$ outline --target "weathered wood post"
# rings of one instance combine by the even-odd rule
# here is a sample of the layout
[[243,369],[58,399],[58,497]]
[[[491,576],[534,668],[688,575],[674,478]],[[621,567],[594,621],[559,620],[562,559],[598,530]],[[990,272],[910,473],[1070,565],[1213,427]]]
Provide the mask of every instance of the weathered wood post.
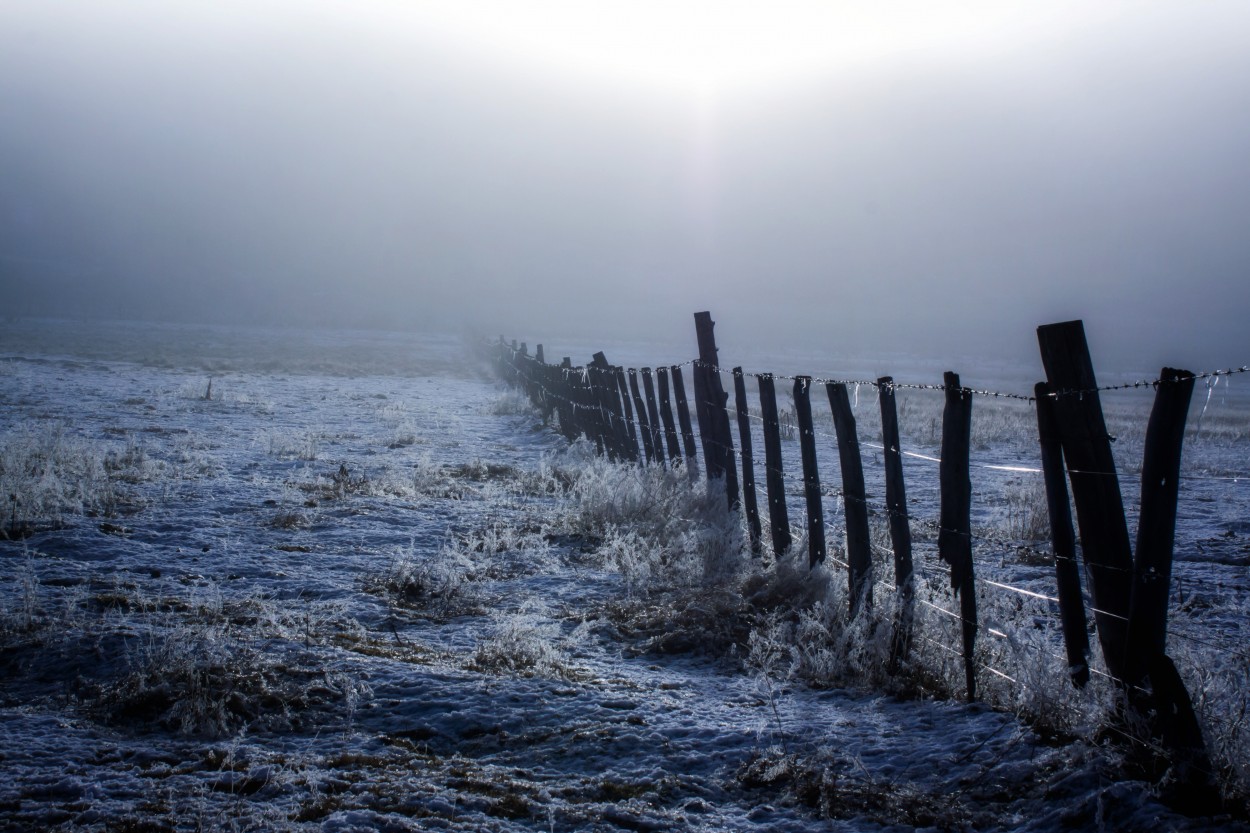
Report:
[[637,425],[631,400],[631,395],[625,375],[624,369],[620,366],[614,366],[614,372],[620,401],[623,405],[628,437],[628,442],[632,460],[640,462],[641,456],[639,450]]
[[896,593],[900,601],[891,647],[890,667],[893,672],[909,655],[914,617],[914,583],[912,553],[912,542],[903,469],[894,382],[891,376],[882,376],[877,381],[883,443],[887,513],[893,551]]
[[824,561],[826,556],[826,545],[823,518],[823,506],[816,453],[815,440],[809,393],[811,382],[811,376],[796,376],[794,382],[793,395],[795,403],[796,420],[798,424],[806,500],[809,555],[809,567],[813,568]]
[[641,394],[638,382],[638,370],[631,368],[627,370],[631,394],[647,463],[655,462],[655,454],[652,439],[652,433],[646,406]]
[[1076,539],[1072,521],[1060,442],[1054,412],[1054,403],[1049,386],[1042,381],[1034,385],[1042,465],[1053,548],[1061,624],[1071,680],[1077,688],[1084,688],[1090,677],[1087,622],[1081,588],[1080,573],[1076,558]]
[[1165,653],[1167,625],[1167,601],[1170,589],[1182,449],[1186,419],[1194,385],[1193,374],[1187,371],[1163,368],[1147,430],[1141,479],[1140,515],[1134,562],[1127,640],[1126,683],[1136,684],[1146,675],[1153,659]]
[[682,458],[680,443],[674,418],[669,387],[669,368],[661,366],[655,369],[659,402],[659,411],[667,444],[668,458],[674,464],[679,464]]
[[1131,586],[1132,555],[1118,478],[1082,322],[1078,320],[1042,326],[1037,330],[1043,364],[1053,398],[1055,422],[1067,468],[1094,610],[1097,631],[1109,673],[1118,680],[1124,679]]
[[[719,374],[718,353],[714,336],[714,324],[708,311],[694,313],[699,353],[699,361],[695,368],[696,395],[701,401],[700,410],[706,415],[708,435],[704,437],[704,448],[708,479],[724,478],[727,501],[730,510],[736,510],[739,505],[737,467],[734,459],[735,451],[726,410],[728,395],[723,388]],[[701,430],[705,422],[701,416]]]
[[735,367],[732,372],[734,377],[736,413],[741,445],[742,463],[742,487],[743,503],[747,517],[749,537],[753,552],[759,553],[762,534],[758,510],[754,471],[753,444],[749,416],[749,408],[746,395],[745,377],[741,367]]
[[573,389],[570,377],[572,372],[571,357],[564,357],[561,364],[557,370],[558,374],[556,389],[559,398],[557,406],[560,421],[561,433],[572,443],[580,433]]
[[624,459],[625,450],[620,440],[623,433],[622,421],[614,411],[611,393],[609,389],[609,380],[613,391],[615,387],[615,378],[604,353],[596,352],[587,367],[587,378],[592,395],[592,403],[597,410],[603,434],[604,447],[610,460],[619,461]]
[[652,369],[644,366],[641,371],[648,415],[648,422],[651,441],[656,461],[662,464],[665,460],[664,448],[659,415],[655,392]]
[[778,411],[776,402],[774,378],[771,374],[763,374],[758,377],[765,450],[766,484],[774,556],[779,558],[785,555],[792,543],[786,500]]
[[684,381],[680,365],[672,365],[670,369],[677,409],[677,414],[683,442],[685,464],[692,474],[696,473],[698,468],[696,447]]
[[872,609],[873,564],[865,481],[855,419],[845,384],[831,382],[826,384],[836,435],[841,470],[849,579],[850,612],[852,619],[862,608]]
[[1195,379],[1190,371],[1163,368],[1156,390],[1156,397],[1148,425],[1144,453],[1138,535],[1135,553],[1127,637],[1126,684],[1135,687],[1148,682],[1151,695],[1154,733],[1170,752],[1175,796],[1197,809],[1205,809],[1219,797],[1211,776],[1212,770],[1203,735],[1189,694],[1171,658],[1166,654],[1167,604],[1170,588],[1182,449],[1186,419]]
[[976,696],[974,652],[978,624],[970,529],[971,491],[970,466],[971,392],[961,387],[959,376],[951,371],[944,374],[945,400],[940,467],[940,527],[938,544],[940,557],[950,565],[952,590],[959,597],[963,642],[963,655],[968,701],[974,701]]
[[588,437],[595,442],[597,453],[602,456],[608,453],[607,430],[603,413],[590,381],[591,367],[586,366],[575,368],[570,378],[574,387],[578,408],[579,421]]

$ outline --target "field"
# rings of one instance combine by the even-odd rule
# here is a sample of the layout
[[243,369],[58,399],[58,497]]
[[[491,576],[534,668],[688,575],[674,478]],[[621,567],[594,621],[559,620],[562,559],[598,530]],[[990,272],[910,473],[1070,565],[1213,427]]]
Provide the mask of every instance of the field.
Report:
[[[0,784],[0,830],[553,830],[1242,829],[1250,786],[1250,664],[1245,649],[1250,530],[1250,403],[1235,378],[1196,392],[1186,445],[1169,647],[1194,698],[1227,806],[1185,816],[1109,729],[1110,686],[1097,679],[1082,693],[1068,685],[1053,610],[1044,498],[1036,466],[1035,415],[1024,401],[978,399],[973,419],[975,553],[986,632],[980,641],[984,703],[965,705],[948,583],[923,525],[915,530],[922,575],[919,634],[912,660],[896,674],[887,672],[892,575],[881,529],[874,615],[846,622],[846,578],[836,561],[809,574],[804,558],[750,553],[740,519],[723,511],[723,497],[683,471],[608,465],[581,442],[570,447],[459,338],[380,333],[273,331],[11,320],[0,338]],[[1127,505],[1134,508],[1149,393],[1133,390],[1105,397]],[[932,457],[940,438],[940,394],[911,390],[900,401],[905,446]],[[907,461],[908,490],[917,518],[937,517],[936,465],[916,456]],[[871,494],[881,495],[875,400],[867,388],[855,400]],[[653,365],[682,359],[638,345],[609,354],[614,361]],[[838,549],[840,506],[828,499],[831,547]],[[1006,383],[967,369],[963,382],[983,389]],[[800,533],[803,506],[794,489],[790,518]],[[787,472],[797,472],[797,443],[786,442]],[[821,463],[837,461],[827,426]]]

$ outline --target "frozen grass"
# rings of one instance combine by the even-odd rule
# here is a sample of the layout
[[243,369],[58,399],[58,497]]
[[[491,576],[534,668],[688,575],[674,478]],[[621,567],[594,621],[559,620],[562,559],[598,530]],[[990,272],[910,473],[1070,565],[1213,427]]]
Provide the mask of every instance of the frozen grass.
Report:
[[0,438],[0,537],[21,538],[41,527],[60,525],[71,515],[97,515],[112,517],[129,507],[136,498],[125,487],[156,479],[162,475],[163,464],[149,459],[142,445],[131,437],[124,446],[90,441],[64,425],[54,424],[49,426],[19,428]]
[[[693,651],[735,658],[767,682],[773,693],[794,684],[886,691],[902,697],[962,698],[965,689],[960,626],[945,570],[925,571],[918,577],[912,648],[909,658],[892,670],[890,653],[894,624],[900,613],[889,573],[887,538],[879,522],[876,605],[850,620],[845,570],[834,565],[845,557],[833,541],[828,566],[808,572],[803,554],[775,559],[766,549],[762,558],[751,553],[737,518],[728,516],[718,484],[691,483],[685,473],[653,467],[613,466],[574,446],[559,464],[573,475],[567,512],[555,521],[555,529],[597,542],[596,555],[622,576],[624,596],[605,605],[605,611],[639,652]],[[1071,738],[1091,737],[1116,723],[1117,694],[1102,676],[1080,691],[1069,683],[1055,608],[1042,598],[977,586],[980,617],[976,657],[980,700],[1021,717],[1042,732]],[[1171,652],[1190,685],[1226,795],[1243,796],[1248,792],[1246,733],[1248,711],[1244,668],[1174,641]],[[1044,549],[1050,533],[1044,492],[1038,479],[1025,477],[1006,491],[998,521],[984,533]],[[1021,430],[1010,423],[1015,416],[993,424],[995,437]],[[919,529],[916,557],[923,563],[932,544]],[[797,790],[811,790],[809,775],[789,774]],[[743,775],[749,780],[768,781],[754,768]],[[797,534],[794,553],[804,554],[806,542]]]

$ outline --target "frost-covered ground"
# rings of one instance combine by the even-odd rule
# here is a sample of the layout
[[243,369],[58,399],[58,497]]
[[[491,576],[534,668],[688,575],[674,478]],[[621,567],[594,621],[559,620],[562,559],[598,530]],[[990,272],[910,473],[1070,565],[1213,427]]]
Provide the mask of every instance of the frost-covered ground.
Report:
[[[983,661],[1020,679],[986,683],[993,708],[948,698],[960,676],[941,645],[922,647],[906,684],[880,684],[880,637],[838,621],[839,571],[804,575],[744,555],[739,526],[683,474],[613,468],[557,437],[453,338],[8,321],[0,340],[0,490],[9,539],[0,544],[0,830],[554,830],[1197,829],[1245,827],[1224,817],[1186,818],[1164,807],[1113,746],[1093,740],[1101,725],[1100,693],[1071,694],[1046,647],[1054,632],[1045,607],[986,596],[987,615],[1011,638],[983,648]],[[1214,720],[1233,720],[1228,689],[1244,679],[1246,487],[1223,478],[1246,471],[1246,409],[1236,405],[1207,414],[1182,515],[1176,629],[1193,634],[1177,661]],[[1020,540],[1036,523],[1036,483],[989,468],[975,475],[986,537]],[[982,549],[987,576],[1044,592],[1048,567]],[[986,421],[980,458],[1017,461],[1028,446],[1005,439],[1025,415]],[[907,471],[918,515],[935,510],[932,477],[919,459]],[[923,451],[932,401],[915,399],[908,442]],[[875,403],[865,398],[856,414],[868,439]],[[943,604],[941,575],[933,577],[932,600]],[[922,533],[917,558],[933,568]],[[1050,708],[1070,714],[1035,723]],[[1228,728],[1233,751],[1246,742]]]

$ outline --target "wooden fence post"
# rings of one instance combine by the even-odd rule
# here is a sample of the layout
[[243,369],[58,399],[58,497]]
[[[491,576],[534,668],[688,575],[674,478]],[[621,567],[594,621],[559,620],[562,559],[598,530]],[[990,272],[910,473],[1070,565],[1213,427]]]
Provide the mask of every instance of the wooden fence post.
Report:
[[947,371],[944,375],[945,397],[940,470],[940,527],[938,544],[940,557],[950,565],[952,590],[959,597],[963,642],[963,654],[968,701],[976,700],[976,686],[974,652],[978,623],[972,555],[970,521],[971,499],[970,464],[971,392],[961,387],[959,375]]
[[1171,754],[1176,795],[1200,810],[1219,797],[1210,774],[1212,768],[1190,695],[1166,651],[1167,609],[1172,565],[1182,449],[1186,419],[1195,381],[1191,372],[1164,367],[1156,390],[1156,397],[1148,425],[1143,460],[1140,511],[1127,632],[1126,673],[1129,686],[1136,686],[1148,679],[1153,707],[1149,712],[1155,719],[1154,735],[1162,741]]
[[688,469],[693,473],[697,473],[697,455],[692,424],[689,411],[686,389],[680,365],[672,365],[670,370],[677,407],[677,413],[683,441],[685,462]]
[[1055,422],[1067,468],[1095,614],[1096,627],[1108,670],[1117,680],[1124,680],[1131,583],[1132,555],[1117,474],[1082,322],[1077,320],[1038,327],[1038,339],[1049,388],[1053,396]]
[[793,391],[803,467],[808,527],[809,567],[813,568],[824,561],[826,556],[826,545],[823,518],[823,507],[816,453],[814,432],[809,393],[812,378],[808,376],[796,376]]
[[[726,409],[728,394],[724,391],[719,374],[718,353],[714,336],[714,324],[708,311],[694,313],[700,361],[696,367],[696,395],[702,402],[700,410],[705,413],[710,434],[704,438],[705,458],[708,479],[724,478],[728,508],[732,511],[739,507],[737,468],[734,458],[735,452]],[[701,417],[701,429],[704,423]]]
[[862,607],[872,609],[873,565],[864,473],[853,411],[845,384],[831,382],[826,384],[835,430],[841,470],[849,578],[850,612],[852,619]]
[[778,411],[776,401],[774,380],[771,374],[765,374],[758,377],[765,450],[766,484],[774,556],[779,559],[786,554],[792,543],[786,500]]
[[884,455],[886,502],[893,553],[896,593],[899,598],[899,607],[891,647],[890,667],[893,672],[909,655],[914,614],[914,584],[912,554],[912,540],[905,487],[894,383],[891,376],[883,376],[877,380]]
[[762,534],[758,510],[754,471],[753,447],[744,375],[742,367],[735,367],[732,372],[734,377],[736,412],[741,445],[742,463],[742,487],[743,503],[747,517],[749,537],[753,552],[759,553]]
[[570,378],[572,371],[571,358],[564,357],[561,364],[555,371],[559,374],[556,378],[556,389],[559,399],[557,406],[561,428],[561,433],[571,442],[575,441],[579,433],[578,416],[576,411],[574,395]]
[[1167,624],[1167,601],[1170,589],[1181,457],[1186,418],[1194,385],[1193,374],[1187,371],[1163,368],[1147,430],[1141,479],[1140,515],[1134,562],[1127,640],[1126,683],[1137,684],[1146,673],[1152,658],[1165,652]]
[[595,442],[597,453],[602,456],[608,454],[607,431],[602,409],[590,381],[592,371],[590,366],[576,367],[571,378],[576,392],[579,405],[579,417],[587,436]]
[[634,411],[631,401],[631,396],[626,379],[624,370],[620,365],[613,368],[620,401],[623,406],[628,438],[628,443],[631,454],[631,460],[640,461],[641,457],[639,450],[637,424],[635,420]]
[[631,367],[627,372],[629,380],[630,390],[642,440],[647,463],[655,462],[655,454],[650,423],[645,404],[639,389],[638,380],[638,371]]
[[661,366],[655,369],[659,401],[659,411],[667,443],[668,457],[672,463],[679,464],[682,458],[680,443],[674,419],[669,387],[669,368]]
[[1053,547],[1061,623],[1071,680],[1077,688],[1083,688],[1090,678],[1088,633],[1078,565],[1076,559],[1076,547],[1060,443],[1055,423],[1054,404],[1048,384],[1040,382],[1035,385],[1035,394],[1041,455]]
[[598,409],[603,430],[604,442],[610,460],[617,461],[627,459],[627,451],[623,442],[624,432],[623,417],[620,413],[619,401],[614,394],[616,387],[615,376],[603,352],[596,352],[587,368],[587,376],[593,395],[593,400]]
[[661,431],[660,418],[655,393],[652,368],[644,366],[641,371],[646,402],[650,435],[656,461],[662,465],[665,461],[664,446]]

